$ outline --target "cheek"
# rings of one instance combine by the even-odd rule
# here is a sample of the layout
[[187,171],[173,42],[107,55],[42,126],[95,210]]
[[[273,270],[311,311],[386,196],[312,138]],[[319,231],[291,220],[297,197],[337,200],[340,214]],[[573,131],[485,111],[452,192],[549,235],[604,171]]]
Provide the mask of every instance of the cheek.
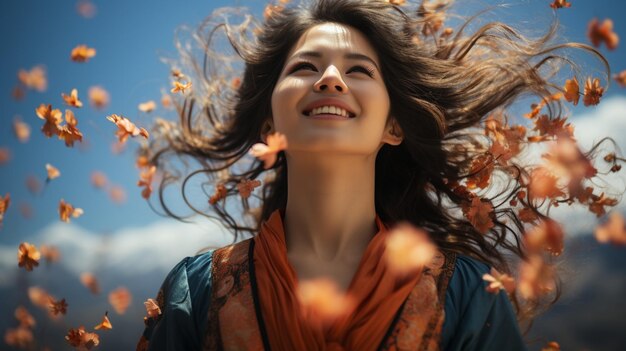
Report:
[[277,130],[279,131],[291,124],[299,117],[300,112],[297,105],[306,92],[304,88],[305,84],[299,80],[290,79],[284,81],[278,82],[273,92],[271,101],[273,118]]

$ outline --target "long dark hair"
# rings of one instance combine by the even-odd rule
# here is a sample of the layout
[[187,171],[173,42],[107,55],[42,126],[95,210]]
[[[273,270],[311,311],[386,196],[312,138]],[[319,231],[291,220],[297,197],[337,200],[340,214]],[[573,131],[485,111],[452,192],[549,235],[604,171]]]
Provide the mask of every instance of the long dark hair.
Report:
[[[503,272],[512,273],[512,261],[528,258],[523,246],[524,224],[514,208],[522,205],[539,219],[550,219],[528,191],[530,168],[520,157],[505,159],[491,150],[493,141],[483,129],[486,120],[502,132],[516,133],[518,144],[508,146],[518,154],[526,141],[526,130],[507,126],[507,108],[522,97],[535,96],[547,106],[546,116],[551,120],[561,118],[561,99],[546,99],[562,89],[552,81],[562,64],[576,65],[557,53],[560,49],[582,49],[599,58],[608,67],[605,59],[594,48],[578,43],[552,44],[558,25],[555,20],[546,33],[537,39],[529,39],[505,23],[491,22],[469,34],[465,33],[473,17],[454,30],[443,28],[439,17],[446,9],[444,5],[429,7],[424,4],[411,11],[381,0],[315,0],[309,4],[268,6],[263,24],[247,14],[239,26],[221,19],[240,10],[217,10],[196,33],[203,40],[204,62],[188,64],[186,75],[196,73],[195,91],[178,102],[179,122],[160,121],[152,145],[143,151],[164,175],[159,188],[160,204],[169,216],[184,219],[171,211],[163,199],[164,188],[183,177],[167,161],[174,155],[195,159],[201,167],[184,176],[182,195],[196,213],[217,219],[232,230],[235,241],[241,233],[256,234],[261,222],[277,209],[287,207],[287,169],[282,152],[272,168],[266,171],[261,163],[246,155],[251,146],[260,141],[271,112],[271,96],[289,51],[305,31],[318,24],[332,22],[351,26],[362,32],[377,52],[390,99],[391,112],[403,131],[404,141],[398,146],[384,145],[376,158],[375,209],[388,227],[404,220],[428,230],[440,248],[475,257]],[[204,210],[187,201],[185,188],[191,177],[206,175],[207,201],[218,185],[224,187],[226,193]],[[243,76],[237,69],[223,70],[225,59],[212,54],[213,43],[220,29],[243,64]],[[468,208],[476,197],[494,206],[490,218],[494,225],[482,230],[468,217]],[[249,198],[238,197],[237,184],[244,179],[263,179],[262,192]],[[487,198],[484,185],[468,186],[484,175],[492,178]],[[229,202],[233,195],[243,207],[236,216]],[[520,315],[524,314],[514,297]]]

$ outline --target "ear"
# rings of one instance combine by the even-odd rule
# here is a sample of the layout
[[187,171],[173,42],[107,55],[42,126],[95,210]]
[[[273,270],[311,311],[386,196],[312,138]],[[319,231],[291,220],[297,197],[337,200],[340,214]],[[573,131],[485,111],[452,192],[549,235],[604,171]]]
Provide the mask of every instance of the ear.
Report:
[[261,128],[261,133],[260,131],[262,141],[267,144],[267,136],[274,133],[275,132],[274,128],[273,119],[274,118],[270,117],[266,119]]
[[383,136],[381,141],[388,144],[393,145],[398,145],[402,142],[404,137],[403,132],[395,118],[390,116],[388,119]]

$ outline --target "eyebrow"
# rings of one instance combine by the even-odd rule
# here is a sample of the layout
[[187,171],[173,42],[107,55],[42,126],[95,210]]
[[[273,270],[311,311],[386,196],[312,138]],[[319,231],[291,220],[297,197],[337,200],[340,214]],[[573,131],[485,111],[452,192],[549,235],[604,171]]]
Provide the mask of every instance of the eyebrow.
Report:
[[[379,70],[378,66],[375,61],[366,55],[360,53],[352,52],[344,54],[344,58],[351,59],[364,60],[369,62],[375,66]],[[288,60],[299,57],[307,57],[322,58],[322,53],[315,51],[302,51],[295,55]]]

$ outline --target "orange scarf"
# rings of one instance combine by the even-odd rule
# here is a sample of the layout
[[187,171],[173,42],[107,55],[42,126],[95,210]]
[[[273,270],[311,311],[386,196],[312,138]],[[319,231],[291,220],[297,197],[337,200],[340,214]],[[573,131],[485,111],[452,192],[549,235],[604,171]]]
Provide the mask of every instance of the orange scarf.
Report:
[[382,259],[385,248],[385,240],[389,232],[377,215],[376,222],[379,231],[369,243],[347,292],[355,299],[356,307],[350,315],[338,319],[328,328],[313,326],[303,318],[296,293],[297,275],[288,260],[283,224],[284,210],[275,210],[267,221],[263,222],[259,234],[255,237],[254,256],[254,266],[262,314],[270,345],[272,351],[301,350],[325,350],[329,351],[348,350],[376,350],[382,341],[397,312],[422,275],[416,274],[404,279],[397,278],[394,274],[390,274]]

